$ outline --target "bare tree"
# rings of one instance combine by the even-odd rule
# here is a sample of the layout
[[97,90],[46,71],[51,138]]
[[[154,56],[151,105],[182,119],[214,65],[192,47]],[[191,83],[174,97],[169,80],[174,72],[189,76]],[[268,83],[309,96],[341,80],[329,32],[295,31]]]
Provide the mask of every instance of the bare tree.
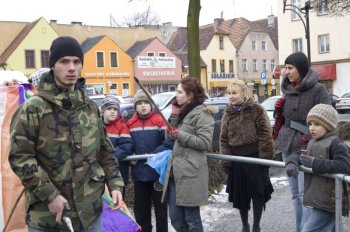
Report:
[[201,6],[200,5],[200,0],[189,0],[189,5],[187,19],[187,29],[188,51],[189,74],[189,75],[199,80],[200,82],[200,57],[199,34],[199,19]]
[[132,16],[126,17],[120,22],[118,22],[114,16],[110,15],[110,25],[113,26],[120,26],[137,27],[154,25],[158,25],[160,21],[160,20],[157,14],[153,11],[151,7],[149,6],[144,12],[134,13]]
[[348,0],[312,0],[311,2],[315,9],[322,9],[323,7],[327,7],[328,9],[328,14],[331,16],[343,16],[349,14],[350,14],[350,1]]

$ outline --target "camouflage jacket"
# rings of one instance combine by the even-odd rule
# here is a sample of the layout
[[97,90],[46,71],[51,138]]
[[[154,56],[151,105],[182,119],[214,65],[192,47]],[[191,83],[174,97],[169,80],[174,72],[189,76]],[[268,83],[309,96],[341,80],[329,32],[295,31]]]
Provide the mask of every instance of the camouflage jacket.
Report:
[[106,183],[110,191],[119,190],[124,185],[120,174],[117,161],[113,155],[113,149],[104,129],[98,108],[92,101],[85,96],[82,88],[77,88],[73,91],[61,88],[56,85],[50,71],[43,79],[38,90],[38,94],[32,97],[17,109],[11,123],[11,149],[9,159],[11,167],[21,180],[26,190],[26,222],[32,227],[47,231],[68,231],[64,222],[60,225],[56,224],[54,215],[49,212],[48,205],[56,196],[61,195],[67,199],[71,210],[65,213],[72,219],[74,229],[79,232],[81,224],[86,230],[96,218],[100,216],[102,209],[101,197]]

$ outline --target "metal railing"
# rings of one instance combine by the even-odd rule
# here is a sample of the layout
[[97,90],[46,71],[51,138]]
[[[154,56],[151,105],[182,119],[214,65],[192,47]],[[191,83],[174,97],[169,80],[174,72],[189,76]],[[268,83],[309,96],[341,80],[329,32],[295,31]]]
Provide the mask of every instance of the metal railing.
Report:
[[[335,215],[335,231],[338,232],[344,231],[342,229],[342,194],[343,190],[342,185],[342,180],[350,184],[350,176],[343,174],[320,174],[325,177],[335,179],[335,198],[336,202]],[[240,156],[235,156],[225,155],[213,153],[208,153],[207,156],[208,158],[222,160],[238,162],[255,164],[283,168],[285,167],[285,163],[280,161],[269,160],[257,158],[252,158]],[[127,161],[147,159],[155,154],[149,154],[145,155],[137,155],[129,156],[123,159],[123,161]],[[313,173],[311,168],[307,168],[302,165],[299,166],[299,170],[309,173]]]

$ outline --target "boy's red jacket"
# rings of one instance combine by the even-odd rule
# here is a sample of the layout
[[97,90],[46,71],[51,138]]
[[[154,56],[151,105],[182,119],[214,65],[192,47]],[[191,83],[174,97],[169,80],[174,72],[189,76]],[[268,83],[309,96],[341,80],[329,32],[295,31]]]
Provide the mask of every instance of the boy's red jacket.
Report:
[[129,130],[129,129],[125,122],[123,117],[122,117],[120,118],[114,122],[109,124],[105,124],[107,132],[107,134],[111,141],[115,149],[115,155],[118,159],[119,160],[124,158],[133,153],[133,144]]

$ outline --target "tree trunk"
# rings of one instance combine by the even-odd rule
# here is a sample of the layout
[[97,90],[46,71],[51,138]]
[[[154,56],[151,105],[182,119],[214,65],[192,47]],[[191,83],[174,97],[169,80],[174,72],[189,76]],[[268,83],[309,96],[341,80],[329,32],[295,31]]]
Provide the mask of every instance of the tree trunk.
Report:
[[189,0],[189,5],[187,19],[187,26],[188,48],[188,54],[189,74],[190,76],[200,81],[200,55],[199,32],[199,24],[200,8],[201,8],[200,4],[200,0]]

